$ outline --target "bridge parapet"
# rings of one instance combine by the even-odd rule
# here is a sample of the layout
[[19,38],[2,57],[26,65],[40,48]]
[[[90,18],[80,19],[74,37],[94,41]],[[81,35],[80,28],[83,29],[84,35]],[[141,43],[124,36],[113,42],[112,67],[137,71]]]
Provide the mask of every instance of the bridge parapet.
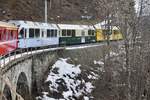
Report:
[[56,48],[43,48],[39,49],[37,48],[27,49],[29,48],[25,49],[19,49],[9,53],[10,54],[5,55],[1,56],[3,55],[0,55],[0,69],[2,72],[3,74],[3,71],[7,71],[5,70],[10,68],[7,68],[7,66],[11,66],[11,64],[13,64],[19,61],[21,61],[26,58],[30,57],[37,54],[46,52],[55,50],[64,49],[64,47],[58,47]]

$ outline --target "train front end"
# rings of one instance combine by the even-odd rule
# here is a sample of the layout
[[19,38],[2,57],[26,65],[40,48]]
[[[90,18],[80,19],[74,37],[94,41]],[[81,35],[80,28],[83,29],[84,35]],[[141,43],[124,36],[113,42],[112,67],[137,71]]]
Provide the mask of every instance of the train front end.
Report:
[[18,28],[15,26],[11,24],[4,22],[0,22],[0,54],[1,56],[6,55],[10,53],[16,49],[18,48]]

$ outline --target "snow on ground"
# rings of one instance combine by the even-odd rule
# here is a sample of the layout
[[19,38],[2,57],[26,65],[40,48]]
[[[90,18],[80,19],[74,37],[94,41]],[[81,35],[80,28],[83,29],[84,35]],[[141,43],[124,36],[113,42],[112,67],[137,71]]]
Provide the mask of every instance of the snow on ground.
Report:
[[92,96],[91,97],[91,93],[94,88],[94,87],[91,82],[87,82],[82,78],[81,73],[80,65],[74,66],[76,65],[70,64],[66,61],[69,59],[59,59],[52,67],[47,78],[45,82],[48,82],[49,84],[49,88],[50,92],[55,93],[61,94],[61,96],[59,98],[55,99],[55,97],[52,97],[53,95],[50,97],[46,94],[51,94],[47,92],[43,92],[43,96],[37,97],[37,100],[75,100],[79,99],[84,100],[91,100]]
[[104,65],[104,62],[100,61],[98,61],[94,60],[94,64]]
[[104,72],[105,72],[104,66],[104,62],[101,60],[98,61],[94,60],[94,64],[96,65],[100,65],[98,69],[99,71]]
[[139,0],[134,0],[135,2],[135,9],[137,13],[138,13],[140,9],[139,6]]
[[110,52],[110,57],[117,56],[120,54],[114,52]]
[[104,45],[105,44],[96,44],[94,45],[83,45],[77,46],[67,47],[64,49],[68,50],[81,49],[93,47],[96,47]]

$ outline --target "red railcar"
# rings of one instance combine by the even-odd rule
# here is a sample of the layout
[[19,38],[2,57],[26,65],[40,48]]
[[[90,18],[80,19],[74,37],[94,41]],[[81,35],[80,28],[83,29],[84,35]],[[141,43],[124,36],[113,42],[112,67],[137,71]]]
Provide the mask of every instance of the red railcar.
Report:
[[0,22],[0,55],[4,55],[8,54],[8,53],[13,51],[14,50],[18,48],[18,28],[15,26],[11,24],[4,22]]

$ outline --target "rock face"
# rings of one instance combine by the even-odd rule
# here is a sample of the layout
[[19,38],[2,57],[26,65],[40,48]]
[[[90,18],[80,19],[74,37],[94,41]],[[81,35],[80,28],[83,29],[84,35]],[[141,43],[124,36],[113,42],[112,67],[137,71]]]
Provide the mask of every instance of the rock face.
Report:
[[[48,0],[48,21],[65,21],[80,20],[81,18],[81,16],[90,16],[94,19],[96,18],[97,14],[96,9],[93,8],[92,4],[93,0]],[[0,18],[1,20],[16,19],[30,20],[35,21],[44,21],[44,0],[0,0]]]

